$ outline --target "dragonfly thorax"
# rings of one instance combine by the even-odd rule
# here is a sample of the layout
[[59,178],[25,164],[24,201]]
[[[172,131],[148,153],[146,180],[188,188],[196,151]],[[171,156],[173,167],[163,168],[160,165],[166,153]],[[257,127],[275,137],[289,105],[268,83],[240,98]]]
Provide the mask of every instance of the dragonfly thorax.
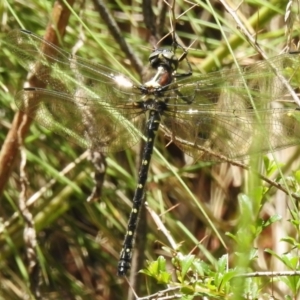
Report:
[[163,66],[159,66],[156,73],[151,80],[150,80],[143,85],[143,91],[148,94],[152,94],[159,93],[163,90],[165,90],[165,88],[164,87],[168,85],[172,82],[173,78],[172,74],[168,69]]
[[167,105],[165,101],[154,99],[156,98],[150,97],[149,98],[143,101],[142,105],[144,110],[147,111],[156,111],[162,114],[167,108]]

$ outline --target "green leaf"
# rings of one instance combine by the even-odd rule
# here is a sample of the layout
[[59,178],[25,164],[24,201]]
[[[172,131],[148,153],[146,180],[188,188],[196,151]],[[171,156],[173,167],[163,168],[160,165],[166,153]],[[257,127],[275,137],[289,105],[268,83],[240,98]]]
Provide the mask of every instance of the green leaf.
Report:
[[288,243],[292,245],[294,247],[298,247],[296,248],[300,249],[300,243],[297,242],[294,238],[290,237],[287,237],[283,238],[280,240]]
[[151,277],[155,278],[159,284],[167,284],[170,282],[171,276],[170,271],[169,273],[166,269],[166,261],[164,257],[160,256],[159,256],[157,260],[149,263],[147,268],[140,271],[140,273],[142,273]]
[[281,220],[282,218],[282,216],[278,214],[275,214],[268,219],[268,220],[263,222],[262,224],[264,229],[274,223]]

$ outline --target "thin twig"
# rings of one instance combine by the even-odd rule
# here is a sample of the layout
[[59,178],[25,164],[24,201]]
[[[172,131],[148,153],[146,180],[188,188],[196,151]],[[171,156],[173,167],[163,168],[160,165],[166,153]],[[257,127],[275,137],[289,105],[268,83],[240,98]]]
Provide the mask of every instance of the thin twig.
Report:
[[20,173],[21,191],[19,197],[19,211],[25,223],[24,228],[23,235],[24,243],[26,247],[26,254],[28,267],[28,271],[30,284],[30,288],[32,293],[36,298],[36,299],[40,299],[41,293],[39,287],[39,279],[38,281],[40,271],[39,264],[37,257],[37,235],[34,224],[34,220],[33,215],[26,205],[26,197],[28,184],[28,180],[25,169],[26,165],[26,153],[23,147],[23,142],[21,132],[22,132],[22,128],[26,123],[26,116],[25,116],[19,130],[18,142],[20,147],[21,160],[20,163]]
[[175,287],[170,287],[164,290],[158,292],[154,294],[144,297],[140,297],[135,300],[149,300],[153,299],[158,300],[167,300],[176,299],[180,299],[182,298],[182,294],[178,294],[166,295],[169,293],[173,293],[180,290],[182,288],[179,286]]
[[237,278],[241,277],[245,278],[258,277],[273,277],[292,276],[300,276],[300,271],[267,271],[265,272],[252,272],[240,274],[235,275],[233,278]]
[[174,239],[173,238],[170,234],[170,233],[165,226],[158,215],[155,212],[155,211],[150,208],[146,202],[145,203],[146,208],[152,217],[152,218],[156,224],[157,228],[163,233],[168,240],[171,246],[174,250],[177,250],[178,246]]

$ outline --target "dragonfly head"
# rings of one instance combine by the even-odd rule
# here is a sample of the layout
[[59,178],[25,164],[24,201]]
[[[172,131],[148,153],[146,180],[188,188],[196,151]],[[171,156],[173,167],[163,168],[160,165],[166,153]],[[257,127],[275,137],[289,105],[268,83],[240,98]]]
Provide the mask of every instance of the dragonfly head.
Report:
[[168,49],[158,49],[156,50],[150,54],[149,59],[150,64],[152,68],[157,69],[161,66],[170,72],[176,71],[178,67],[178,59],[175,55],[174,52]]

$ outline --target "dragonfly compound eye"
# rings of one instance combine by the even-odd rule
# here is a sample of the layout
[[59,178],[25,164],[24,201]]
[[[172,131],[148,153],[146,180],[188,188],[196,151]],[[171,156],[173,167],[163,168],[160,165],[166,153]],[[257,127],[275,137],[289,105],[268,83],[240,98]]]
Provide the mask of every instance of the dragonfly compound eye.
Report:
[[160,66],[163,66],[168,69],[175,69],[178,65],[178,60],[176,56],[175,57],[174,52],[168,49],[156,49],[149,57],[149,61],[152,68],[156,69]]

